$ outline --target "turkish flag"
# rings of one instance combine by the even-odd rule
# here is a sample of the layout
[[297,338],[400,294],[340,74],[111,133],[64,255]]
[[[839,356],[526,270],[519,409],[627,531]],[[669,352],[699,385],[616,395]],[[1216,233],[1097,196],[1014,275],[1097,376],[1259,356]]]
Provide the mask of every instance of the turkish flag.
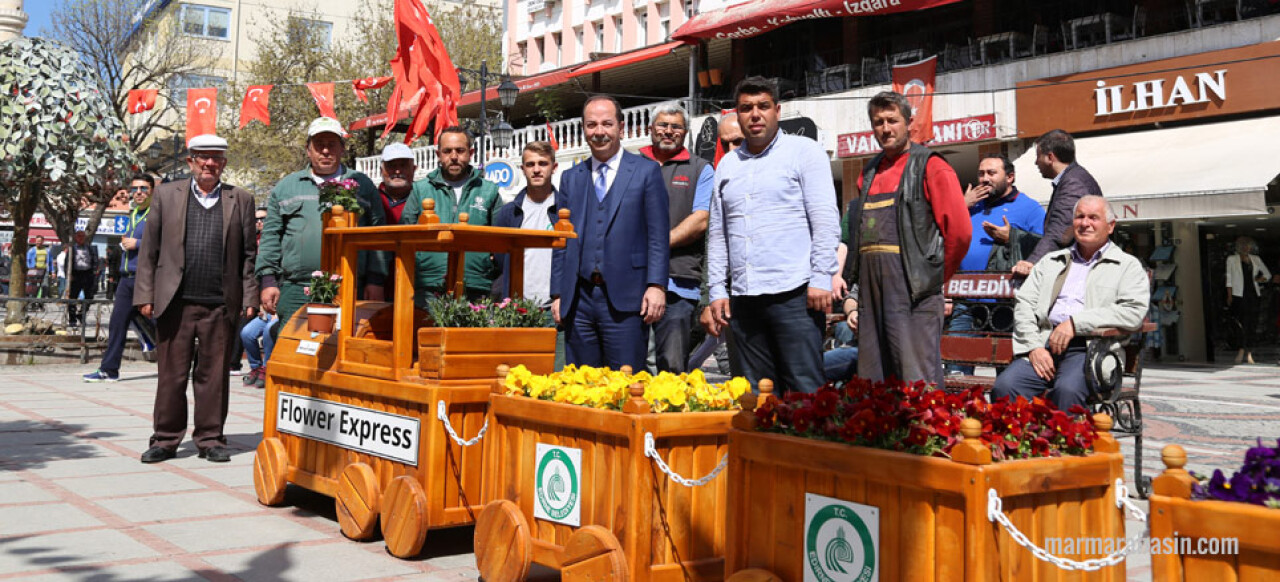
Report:
[[[390,63],[396,84],[388,103],[388,117],[393,116],[406,101],[416,101],[412,122],[405,138],[407,144],[423,133],[434,122],[436,136],[445,128],[457,124],[457,105],[462,93],[457,71],[448,55],[437,29],[430,21],[430,16],[420,0],[395,0],[394,17],[397,39],[396,55]],[[390,123],[384,131],[384,137],[394,128]]]
[[368,101],[366,90],[374,89],[382,87],[393,79],[389,75],[382,77],[371,77],[353,80],[352,83],[355,94],[360,101],[367,103]]
[[337,116],[334,110],[334,85],[331,83],[310,83],[306,85],[317,105],[321,116],[337,119]]
[[907,99],[913,110],[912,120],[909,128],[911,141],[924,145],[933,139],[932,105],[935,88],[936,66],[936,55],[910,65],[894,66],[892,70],[893,91],[903,94]]
[[[713,167],[717,167],[720,161],[727,152],[724,149],[723,143],[719,138],[719,127],[717,124],[716,140],[715,138],[716,148]],[[722,109],[719,119],[722,120],[731,114],[736,115],[736,109]]]
[[158,90],[156,89],[137,89],[128,91],[127,106],[127,114],[131,115],[152,110],[155,106]]
[[188,142],[197,135],[216,134],[216,111],[217,89],[212,88],[187,89],[187,117],[186,138]]
[[269,95],[274,85],[255,85],[248,88],[242,103],[239,128],[242,129],[255,120],[261,121],[265,125],[270,126],[269,103]]

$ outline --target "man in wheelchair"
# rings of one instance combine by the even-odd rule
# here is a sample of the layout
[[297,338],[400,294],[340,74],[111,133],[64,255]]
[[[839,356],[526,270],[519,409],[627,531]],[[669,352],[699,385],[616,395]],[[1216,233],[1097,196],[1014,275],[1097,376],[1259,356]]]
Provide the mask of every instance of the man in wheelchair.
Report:
[[1074,245],[1049,254],[1038,261],[1017,293],[1013,342],[1015,360],[996,380],[991,393],[992,399],[1022,396],[1029,399],[1049,392],[1048,399],[1063,410],[1085,405],[1096,379],[1087,377],[1086,371],[1091,339],[1084,337],[1106,328],[1126,330],[1139,329],[1148,310],[1150,297],[1148,276],[1141,262],[1108,241],[1117,220],[1105,199],[1099,196],[1084,196],[1077,202],[1073,214]]

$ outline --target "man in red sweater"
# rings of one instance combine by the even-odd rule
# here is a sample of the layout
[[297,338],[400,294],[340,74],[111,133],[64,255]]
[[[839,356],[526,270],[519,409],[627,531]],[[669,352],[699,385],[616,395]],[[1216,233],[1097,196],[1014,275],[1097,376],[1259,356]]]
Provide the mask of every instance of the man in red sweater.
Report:
[[852,201],[845,216],[843,240],[849,251],[843,274],[850,285],[858,283],[859,358],[858,375],[875,381],[894,377],[910,382],[921,380],[941,385],[943,374],[939,347],[944,318],[943,284],[956,272],[969,246],[972,229],[960,184],[952,167],[938,154],[910,140],[911,106],[903,95],[883,91],[869,100],[868,111],[873,132],[883,152],[867,163],[858,183],[861,195]]

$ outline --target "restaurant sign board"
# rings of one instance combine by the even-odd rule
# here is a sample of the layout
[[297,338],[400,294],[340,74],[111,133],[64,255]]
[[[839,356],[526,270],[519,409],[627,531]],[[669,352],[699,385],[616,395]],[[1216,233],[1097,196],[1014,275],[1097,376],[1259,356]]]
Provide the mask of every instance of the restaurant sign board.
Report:
[[[934,139],[925,145],[932,147],[954,144],[991,140],[996,138],[995,114],[975,116],[938,122],[934,122]],[[837,157],[843,158],[869,156],[881,152],[880,147],[872,132],[855,132],[840,135],[837,140]]]

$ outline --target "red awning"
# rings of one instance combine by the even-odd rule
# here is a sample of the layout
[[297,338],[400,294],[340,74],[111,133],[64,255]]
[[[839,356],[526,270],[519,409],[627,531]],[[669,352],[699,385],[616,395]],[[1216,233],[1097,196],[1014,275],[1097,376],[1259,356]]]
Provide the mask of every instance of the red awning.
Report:
[[660,57],[669,54],[677,48],[689,43],[683,41],[675,41],[612,56],[586,64],[574,70],[568,77],[578,77]]
[[749,38],[800,20],[853,16],[872,16],[927,9],[958,2],[960,0],[751,0],[720,10],[704,13],[689,20],[672,34],[672,38],[684,40],[714,38]]
[[[570,77],[574,67],[566,67],[552,71],[519,79],[511,79],[522,92],[540,89],[563,83]],[[475,90],[462,95],[458,106],[464,106],[479,103],[480,99],[479,90]],[[497,87],[498,81],[489,87],[487,91],[487,101],[498,100]]]
[[[388,124],[388,114],[385,112],[354,121],[348,126],[348,131],[356,131],[370,128],[383,127]],[[412,113],[412,107],[405,105],[400,108],[393,123],[401,120],[408,119]]]

